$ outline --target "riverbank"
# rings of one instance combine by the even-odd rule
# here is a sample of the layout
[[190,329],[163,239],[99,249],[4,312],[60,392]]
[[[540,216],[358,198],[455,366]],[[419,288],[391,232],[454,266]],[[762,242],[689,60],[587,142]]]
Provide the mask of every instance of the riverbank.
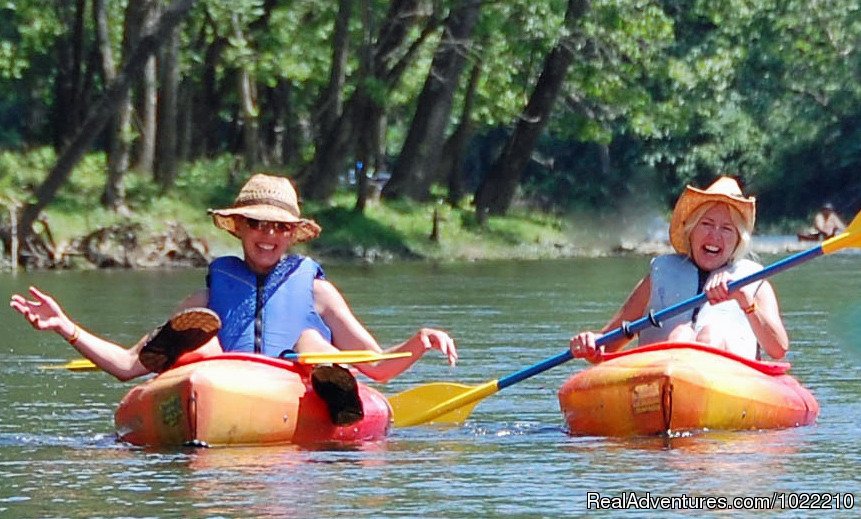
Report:
[[[601,216],[593,211],[553,215],[516,205],[506,216],[490,216],[480,225],[471,206],[465,203],[459,208],[443,203],[443,193],[430,202],[369,200],[363,212],[354,211],[355,194],[345,188],[326,203],[307,201],[303,206],[303,215],[314,219],[324,228],[320,238],[297,247],[297,251],[325,260],[370,262],[402,260],[461,261],[587,257],[627,254],[652,255],[671,251],[666,239],[668,215],[649,209],[636,216],[611,214]],[[59,259],[56,266],[76,268],[107,266],[134,268],[199,265],[206,258],[239,253],[237,239],[215,228],[206,212],[208,208],[229,206],[245,177],[232,173],[233,163],[225,158],[185,166],[171,191],[162,194],[150,178],[131,172],[126,178],[126,195],[129,211],[123,214],[105,210],[99,203],[104,180],[103,156],[88,155],[44,212],[44,224],[35,225],[45,245],[45,256]],[[54,158],[49,149],[24,155],[0,154],[0,170],[7,208],[0,222],[9,231],[9,207],[22,202],[41,181]],[[776,253],[808,248],[793,237],[755,237],[754,248],[757,252]],[[10,265],[8,246],[3,251],[4,265]]]
[[[654,255],[673,252],[668,240],[669,215],[650,214],[620,223],[616,218],[579,214],[556,215],[515,208],[507,216],[489,216],[484,225],[477,224],[472,207],[453,208],[443,203],[420,203],[408,201],[370,201],[362,214],[353,210],[353,193],[341,192],[327,205],[310,202],[303,207],[303,213],[318,222],[324,230],[319,238],[298,247],[299,251],[325,260],[375,262],[402,260],[456,261],[521,260],[622,255]],[[214,227],[202,209],[192,219],[193,234],[206,243],[212,256],[238,253],[238,243],[235,238]],[[756,235],[752,241],[752,250],[759,254],[776,254],[803,250],[813,245],[790,235]]]
[[[478,224],[469,208],[454,208],[440,203],[390,202],[372,201],[361,214],[350,207],[351,195],[343,192],[328,206],[308,204],[304,212],[325,229],[318,239],[296,247],[296,251],[327,261],[375,263],[408,260],[451,261],[520,260],[621,255],[654,255],[673,252],[667,240],[667,219],[653,216],[642,222],[629,223],[621,230],[617,224],[599,219],[532,213],[517,208],[508,216],[489,217],[483,226]],[[69,212],[53,207],[48,209],[40,232],[48,231],[54,254],[63,268],[120,267],[124,268],[199,267],[216,256],[240,253],[238,241],[232,236],[214,227],[204,208],[169,199],[160,199],[146,209],[121,217],[97,208],[86,211]],[[788,235],[754,236],[752,250],[761,254],[776,254],[803,250],[813,245]],[[4,251],[4,266],[9,267],[8,253]]]
[[[474,222],[470,211],[436,204],[386,203],[375,201],[361,214],[344,205],[310,208],[304,213],[320,223],[324,230],[317,240],[296,246],[296,252],[311,255],[325,262],[364,262],[422,261],[445,262],[495,260],[528,260],[629,255],[650,256],[673,252],[667,240],[667,222],[659,218],[651,218],[649,226],[630,226],[622,233],[615,226],[592,222],[584,224],[583,219],[515,211],[505,217],[490,217],[483,227]],[[186,224],[151,211],[132,214],[122,222],[88,228],[86,213],[77,216],[49,214],[40,229],[50,231],[54,255],[62,268],[127,268],[136,269],[201,267],[217,256],[240,253],[238,240],[213,226],[203,210],[194,211],[186,209]],[[778,254],[803,250],[813,245],[788,235],[754,236],[751,249],[758,254]],[[84,235],[71,234],[70,229],[84,229]],[[9,267],[8,255],[4,255],[4,266]]]

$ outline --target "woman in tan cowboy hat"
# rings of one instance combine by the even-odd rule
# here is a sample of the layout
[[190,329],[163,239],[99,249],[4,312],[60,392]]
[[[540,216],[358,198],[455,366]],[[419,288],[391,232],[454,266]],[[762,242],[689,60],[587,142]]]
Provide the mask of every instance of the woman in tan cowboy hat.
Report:
[[[652,259],[650,271],[635,287],[621,308],[599,332],[583,332],[571,338],[570,345],[573,356],[593,360],[598,358],[595,342],[600,335],[618,327],[625,321],[633,321],[647,314],[649,310],[660,310],[690,298],[701,292],[707,295],[708,303],[699,308],[664,321],[661,328],[649,328],[639,334],[639,345],[663,341],[696,341],[724,349],[748,358],[758,358],[760,347],[776,360],[782,358],[788,349],[788,338],[780,315],[776,294],[767,280],[752,284],[733,292],[728,291],[728,282],[760,270],[761,266],[746,258],[755,221],[755,198],[744,196],[737,182],[729,177],[721,177],[704,190],[688,186],[679,199],[674,209],[669,229],[670,242],[677,253],[660,256]],[[629,340],[623,339],[606,346],[606,350],[614,351],[623,348]]]
[[[301,217],[295,190],[287,178],[258,174],[248,180],[230,208],[209,211],[216,226],[229,232],[241,240],[243,257],[219,257],[211,263],[207,277],[207,288],[193,294],[180,304],[180,311],[166,323],[128,349],[86,332],[71,320],[55,300],[34,287],[30,289],[33,301],[14,294],[10,305],[25,316],[35,328],[57,332],[100,368],[122,380],[167,369],[185,352],[196,349],[200,352],[245,351],[277,356],[286,350],[301,353],[356,349],[383,352],[382,348],[354,315],[337,288],[325,279],[322,268],[310,258],[287,253],[291,245],[318,237],[321,228],[314,221]],[[358,365],[358,369],[375,380],[385,381],[404,371],[430,349],[439,349],[453,366],[458,358],[451,336],[440,330],[423,328],[410,338],[386,352],[412,352],[411,356]],[[356,381],[348,371],[336,366],[316,368],[311,379],[324,400],[329,400],[333,421],[342,425],[361,418],[361,404],[356,393]]]

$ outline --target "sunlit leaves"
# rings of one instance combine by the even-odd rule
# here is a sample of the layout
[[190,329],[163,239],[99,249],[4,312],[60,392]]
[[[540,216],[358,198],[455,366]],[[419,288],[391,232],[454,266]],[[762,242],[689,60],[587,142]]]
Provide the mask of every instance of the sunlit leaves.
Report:
[[38,58],[50,52],[55,41],[65,30],[53,8],[45,8],[44,2],[34,1],[7,2],[0,10],[0,78],[21,79]]
[[481,62],[483,73],[477,96],[476,118],[490,126],[510,124],[524,106],[546,54],[563,34],[563,21],[567,2],[563,0],[517,0],[486,4],[476,31],[475,53],[472,58]]
[[[760,185],[779,185],[792,175],[812,174],[784,166],[784,157],[811,156],[820,143],[830,154],[818,163],[850,168],[861,161],[858,145],[852,140],[861,103],[861,9],[858,2],[837,0],[590,0],[585,16],[566,28],[564,17],[568,0],[508,0],[482,3],[481,15],[458,88],[447,134],[459,120],[467,77],[475,64],[481,67],[472,118],[479,132],[513,127],[529,99],[548,52],[558,44],[566,45],[575,55],[546,131],[546,139],[586,146],[603,145],[623,147],[606,176],[618,180],[634,170],[658,173],[670,189],[724,171],[736,172]],[[290,84],[291,117],[304,122],[313,120],[316,103],[330,75],[333,30],[339,2],[242,0],[200,0],[183,26],[180,49],[183,85],[195,100],[213,72],[209,93],[225,122],[235,121],[238,100],[236,76],[240,70],[252,75],[262,116],[271,113],[265,89]],[[54,102],[58,64],[57,50],[69,36],[73,2],[19,0],[0,3],[0,142],[5,144],[44,140],[51,131],[44,115]],[[359,56],[363,36],[361,6],[369,5],[372,35],[378,30],[392,2],[385,0],[354,1],[351,20],[343,99],[361,87],[385,110],[390,154],[406,132],[441,33],[437,29],[410,59],[405,73],[396,84],[359,75]],[[112,46],[119,52],[127,0],[108,0]],[[428,0],[418,3],[424,17],[434,10],[443,19],[456,0]],[[91,96],[101,92],[97,68],[85,60],[83,75],[93,74]],[[94,49],[91,16],[85,16],[85,54]],[[396,60],[421,33],[421,24],[411,27],[405,45],[394,52]]]
[[[577,53],[570,74],[566,92],[582,97],[582,103],[589,106],[594,121],[589,125],[577,124],[573,126],[589,129],[588,133],[570,137],[608,143],[621,120],[627,121],[629,131],[650,138],[661,133],[661,123],[654,118],[653,97],[648,88],[663,72],[665,65],[661,62],[672,39],[672,24],[655,2],[645,1],[606,0],[593,2],[592,8],[572,33],[571,44]],[[581,118],[583,114],[558,110],[556,115],[566,120]],[[603,129],[596,133],[598,127]]]

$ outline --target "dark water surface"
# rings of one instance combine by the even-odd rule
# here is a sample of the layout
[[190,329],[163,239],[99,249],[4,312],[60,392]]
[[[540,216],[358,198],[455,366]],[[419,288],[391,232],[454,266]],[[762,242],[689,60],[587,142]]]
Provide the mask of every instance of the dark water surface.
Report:
[[[482,401],[462,428],[419,427],[395,429],[386,441],[342,449],[306,450],[291,447],[143,450],[116,443],[112,424],[115,405],[135,383],[121,383],[102,373],[74,373],[40,367],[76,358],[73,350],[55,335],[35,332],[11,309],[0,311],[0,324],[6,335],[0,352],[0,517],[441,517],[577,517],[597,514],[586,509],[588,491],[615,498],[632,491],[655,498],[688,496],[771,497],[774,492],[838,492],[841,507],[861,497],[861,255],[837,253],[773,277],[792,342],[792,374],[813,391],[822,408],[817,425],[792,430],[698,434],[691,437],[618,439],[566,436],[555,392],[569,375],[584,368],[576,360],[517,384]],[[420,325],[445,327],[460,347],[461,365],[451,370],[439,356],[429,355],[407,373],[379,389],[388,394],[436,380],[476,384],[501,377],[563,351],[574,331],[598,327],[609,317],[647,267],[646,257],[434,265],[425,263],[366,266],[327,265],[327,275],[344,293],[359,317],[385,345],[405,339]],[[164,319],[180,299],[203,284],[204,271],[161,271],[157,272],[74,272],[1,275],[0,286],[5,297],[34,283],[55,295],[84,327],[127,345]],[[826,515],[857,516],[861,501],[852,510],[832,511]],[[780,515],[799,517],[815,513],[796,509]],[[661,515],[686,515],[684,511],[663,511]],[[655,516],[655,511],[640,511],[637,516]]]

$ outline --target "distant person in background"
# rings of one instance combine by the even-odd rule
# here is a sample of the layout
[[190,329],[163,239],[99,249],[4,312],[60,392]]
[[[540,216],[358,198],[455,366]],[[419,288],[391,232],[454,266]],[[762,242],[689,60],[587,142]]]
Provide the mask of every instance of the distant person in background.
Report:
[[830,238],[843,231],[846,227],[845,223],[841,220],[835,211],[833,206],[830,202],[826,202],[814,217],[814,224],[815,232],[819,234],[819,237],[825,239]]
[[[763,280],[730,292],[727,284],[762,269],[761,265],[745,258],[748,252],[755,221],[755,198],[744,196],[737,181],[729,177],[721,177],[705,190],[687,186],[675,206],[669,227],[670,241],[677,253],[658,256],[652,260],[649,273],[639,281],[622,306],[601,330],[581,332],[570,340],[572,356],[595,362],[600,360],[601,352],[596,349],[596,341],[601,335],[621,326],[624,321],[636,321],[652,310],[661,310],[703,293],[709,301],[700,307],[662,321],[661,327],[652,327],[639,332],[639,346],[660,342],[699,342],[751,359],[760,358],[760,347],[772,358],[781,359],[788,350],[789,341],[779,310],[777,297],[770,282]],[[609,353],[622,348],[634,337],[624,338],[604,346]]]
[[830,202],[825,202],[815,215],[813,221],[813,226],[804,231],[797,233],[798,239],[804,241],[819,241],[830,238],[845,230],[846,225],[838,216],[833,206]]

